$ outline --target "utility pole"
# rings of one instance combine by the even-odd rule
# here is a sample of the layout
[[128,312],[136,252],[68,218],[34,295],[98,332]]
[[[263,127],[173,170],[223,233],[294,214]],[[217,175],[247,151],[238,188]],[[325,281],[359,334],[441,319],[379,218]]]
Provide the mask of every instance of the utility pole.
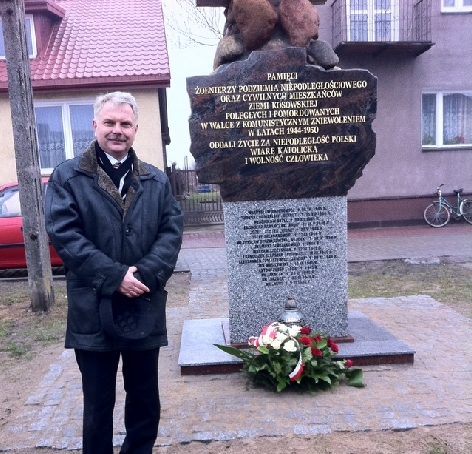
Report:
[[33,102],[30,65],[27,47],[25,21],[24,0],[0,0],[0,11],[2,23],[8,79],[8,85],[14,141],[16,165],[19,187],[20,202],[23,220],[23,233],[25,242],[26,258],[28,273],[28,283],[31,295],[31,306],[33,311],[47,311],[54,301],[53,283],[47,234],[45,228],[44,208]]

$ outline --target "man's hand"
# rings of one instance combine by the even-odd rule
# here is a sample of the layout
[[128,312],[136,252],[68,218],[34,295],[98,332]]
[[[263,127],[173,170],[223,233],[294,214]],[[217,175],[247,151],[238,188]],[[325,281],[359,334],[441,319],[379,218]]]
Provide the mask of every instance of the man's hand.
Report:
[[123,280],[118,289],[119,292],[126,296],[130,298],[135,298],[150,290],[147,286],[134,277],[134,273],[138,271],[136,267],[132,265],[128,270]]

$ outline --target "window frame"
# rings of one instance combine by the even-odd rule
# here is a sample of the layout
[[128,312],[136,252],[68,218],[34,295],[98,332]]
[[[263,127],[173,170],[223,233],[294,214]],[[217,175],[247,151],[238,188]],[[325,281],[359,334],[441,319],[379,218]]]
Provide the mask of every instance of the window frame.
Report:
[[[34,101],[34,109],[46,107],[61,107],[62,119],[62,124],[64,139],[65,159],[70,159],[74,157],[73,144],[73,136],[71,124],[70,107],[73,106],[90,106],[93,108],[95,102],[95,98],[83,98],[79,99],[72,99],[41,101]],[[41,167],[41,172],[46,173],[51,173],[54,168]],[[90,127],[92,132],[92,124],[91,122]],[[38,139],[38,145],[39,143],[39,137]]]
[[[443,151],[461,149],[468,149],[472,150],[472,142],[461,144],[462,143],[444,144],[444,96],[446,95],[457,94],[472,95],[472,89],[470,90],[423,90],[421,98],[421,146],[423,151]],[[435,144],[428,145],[423,143],[424,134],[423,125],[423,95],[435,95]]]
[[[376,0],[366,0],[367,4],[367,9],[361,9],[357,10],[353,13],[351,10],[351,3],[358,0],[346,0],[346,12],[348,41],[351,42],[394,42],[399,40],[399,23],[398,19],[399,11],[399,0],[390,0],[390,8],[379,9],[375,7]],[[351,31],[351,23],[352,17],[359,15],[367,15],[367,41],[361,40],[353,39]],[[380,14],[390,14],[390,38],[387,40],[380,39],[376,36],[378,31],[376,27],[377,22],[376,17]]]
[[[29,14],[25,14],[25,23],[27,38],[28,43],[28,37],[31,41],[31,46],[32,50],[30,54],[28,51],[29,59],[33,59],[37,57],[37,50],[36,35],[33,17],[33,15]],[[0,17],[0,22],[1,28],[0,37],[3,41],[3,31],[2,20]],[[0,55],[0,60],[6,60],[6,55]],[[29,22],[29,28],[26,23]],[[3,43],[3,44],[5,48],[5,44]]]
[[454,0],[454,6],[445,6],[444,4],[444,0],[441,0],[441,12],[448,13],[463,13],[472,12],[472,5],[464,5],[464,0]]

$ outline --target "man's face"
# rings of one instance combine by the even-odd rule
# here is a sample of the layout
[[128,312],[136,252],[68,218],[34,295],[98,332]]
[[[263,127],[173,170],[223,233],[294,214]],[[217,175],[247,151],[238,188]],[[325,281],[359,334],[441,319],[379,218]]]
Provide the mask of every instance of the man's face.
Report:
[[124,158],[133,144],[136,134],[138,128],[133,110],[130,105],[126,104],[115,105],[113,102],[106,102],[97,116],[93,121],[93,126],[98,143],[102,149],[116,159],[120,160]]

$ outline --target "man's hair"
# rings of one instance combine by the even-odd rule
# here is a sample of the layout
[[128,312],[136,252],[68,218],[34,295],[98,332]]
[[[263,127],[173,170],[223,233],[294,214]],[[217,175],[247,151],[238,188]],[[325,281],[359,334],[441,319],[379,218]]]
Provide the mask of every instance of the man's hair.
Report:
[[126,92],[117,91],[97,96],[94,106],[94,118],[96,119],[99,113],[107,102],[110,102],[116,105],[127,104],[131,107],[134,114],[136,121],[136,125],[138,122],[138,107],[134,96]]

